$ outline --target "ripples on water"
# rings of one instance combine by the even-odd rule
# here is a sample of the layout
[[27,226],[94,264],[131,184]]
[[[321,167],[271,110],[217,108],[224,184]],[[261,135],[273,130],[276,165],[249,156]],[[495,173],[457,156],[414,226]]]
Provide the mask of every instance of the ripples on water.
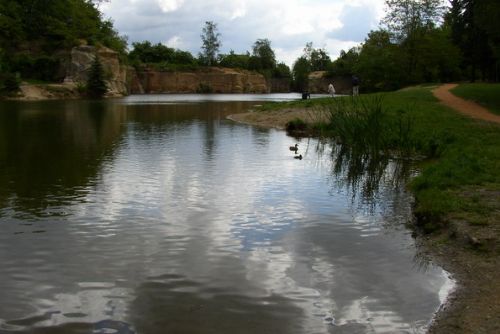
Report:
[[[360,333],[422,332],[452,284],[441,269],[415,259],[415,245],[404,225],[410,218],[411,197],[393,176],[398,166],[395,161],[385,161],[379,181],[366,183],[370,175],[353,178],[349,165],[337,166],[336,147],[311,139],[298,142],[305,159],[296,161],[287,147],[296,142],[281,131],[259,129],[227,121],[226,115],[248,109],[257,102],[207,102],[197,96],[192,104],[176,99],[150,103],[157,97],[147,96],[101,103],[80,101],[1,104],[0,123],[0,332],[59,333]],[[410,168],[404,175],[415,173]]]

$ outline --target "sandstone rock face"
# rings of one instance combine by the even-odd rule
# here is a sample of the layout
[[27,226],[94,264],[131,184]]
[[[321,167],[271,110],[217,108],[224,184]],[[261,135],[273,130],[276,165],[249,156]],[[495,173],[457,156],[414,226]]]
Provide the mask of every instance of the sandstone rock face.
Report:
[[[208,68],[190,72],[171,72],[145,71],[137,73],[144,93],[209,93],[269,93],[269,88],[263,75],[253,72],[243,70],[224,68]],[[137,90],[138,85],[133,85],[131,93],[142,93]]]
[[273,93],[289,93],[291,90],[291,79],[285,78],[271,78],[270,81],[270,91]]
[[74,48],[71,51],[71,62],[67,71],[65,82],[85,83],[87,81],[88,71],[95,57],[96,52],[103,66],[107,85],[109,90],[107,94],[109,96],[119,96],[128,94],[127,83],[127,68],[121,65],[119,60],[118,53],[110,49],[103,47],[97,48],[93,46],[82,45]]
[[128,90],[130,93],[139,94],[144,94],[145,92],[137,72],[135,68],[129,66],[128,68],[127,66],[127,86]]

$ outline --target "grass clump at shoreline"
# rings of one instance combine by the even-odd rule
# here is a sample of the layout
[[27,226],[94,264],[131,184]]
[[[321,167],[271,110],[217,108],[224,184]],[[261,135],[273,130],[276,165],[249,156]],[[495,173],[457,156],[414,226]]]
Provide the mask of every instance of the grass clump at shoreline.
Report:
[[354,98],[350,97],[334,99],[327,105],[322,105],[322,112],[326,114],[313,126],[321,134],[334,137],[344,145],[348,146],[357,151],[375,156],[389,153],[408,156],[414,149],[414,142],[412,134],[412,121],[407,108],[398,109],[396,113],[390,113],[385,106],[383,95],[370,95],[372,96]]
[[452,89],[452,93],[465,99],[473,101],[478,103],[492,112],[500,116],[500,84],[482,83],[471,83],[469,84],[462,84]]

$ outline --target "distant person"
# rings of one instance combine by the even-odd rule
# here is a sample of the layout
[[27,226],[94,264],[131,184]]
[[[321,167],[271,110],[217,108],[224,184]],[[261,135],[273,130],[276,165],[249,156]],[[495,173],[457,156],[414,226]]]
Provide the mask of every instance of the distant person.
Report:
[[333,83],[330,83],[328,87],[328,92],[333,98],[335,94],[335,89],[333,85]]
[[353,75],[352,78],[352,82],[353,96],[358,96],[359,94],[359,78],[357,76]]

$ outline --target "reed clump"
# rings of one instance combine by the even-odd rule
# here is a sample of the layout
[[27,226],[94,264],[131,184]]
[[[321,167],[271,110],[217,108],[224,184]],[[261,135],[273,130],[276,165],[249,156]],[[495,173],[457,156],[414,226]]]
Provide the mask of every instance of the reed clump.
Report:
[[388,110],[384,103],[383,95],[373,95],[373,96],[349,98],[341,98],[333,99],[329,105],[323,106],[321,111],[324,121],[317,122],[316,127],[323,135],[333,136],[340,143],[347,146],[356,151],[375,156],[382,154],[388,154],[402,156],[410,156],[416,148],[413,132],[413,121],[411,117],[411,108],[401,109],[396,112]]

